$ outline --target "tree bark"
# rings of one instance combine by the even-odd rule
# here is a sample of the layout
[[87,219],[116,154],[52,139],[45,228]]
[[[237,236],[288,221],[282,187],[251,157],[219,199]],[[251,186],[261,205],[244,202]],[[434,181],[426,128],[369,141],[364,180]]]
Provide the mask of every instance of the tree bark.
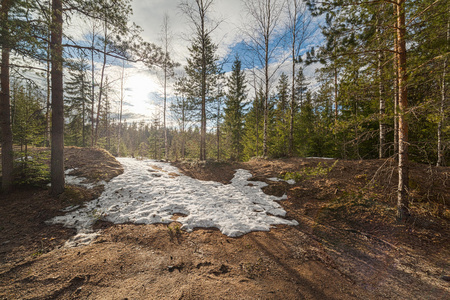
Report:
[[[2,192],[7,193],[11,191],[13,180],[13,143],[11,125],[10,91],[9,65],[10,55],[10,50],[8,41],[4,38],[2,41],[2,52],[0,82],[1,87],[0,100],[0,123],[2,138]],[[2,0],[2,4],[0,12],[0,18],[4,33],[9,34],[8,17],[10,6],[10,0]]]
[[83,73],[81,77],[82,83],[81,91],[82,95],[82,146],[85,147],[85,122],[86,114],[85,91],[85,85],[84,70]]
[[398,66],[398,56],[397,54],[398,50],[397,43],[397,39],[395,39],[394,44],[395,53],[394,62],[394,74],[395,72],[394,81],[394,155],[397,160],[398,158],[398,145],[399,137],[398,139],[399,134],[398,123],[398,114],[399,92],[399,86],[398,79],[399,81]]
[[165,160],[168,161],[168,142],[166,122],[167,100],[167,91],[168,69],[168,64],[169,40],[168,15],[165,15],[163,21],[163,43],[165,55],[164,66],[164,93],[163,122],[164,138]]
[[[295,27],[292,31],[292,73],[291,94],[290,116],[289,138],[289,148],[288,153],[291,158],[293,155],[293,142],[294,138],[293,136],[294,128],[295,96],[296,96],[295,89],[295,81],[296,61],[295,52],[296,40]],[[295,8],[295,13],[297,10],[295,6]],[[296,18],[296,13],[295,16]]]
[[396,10],[397,12],[397,20],[398,72],[399,76],[398,80],[399,98],[399,153],[398,170],[399,174],[398,187],[397,216],[398,220],[406,220],[409,216],[409,199],[408,195],[409,177],[408,134],[408,129],[407,112],[408,108],[407,91],[407,80],[406,65],[407,57],[405,35],[406,35],[405,14],[405,4],[406,0],[397,0]]
[[[164,73],[164,98],[163,117],[163,121],[164,139],[165,159],[167,162],[168,160],[168,141],[166,123],[166,116],[167,96],[167,61],[165,62]],[[167,56],[167,51],[166,54]]]
[[91,147],[95,146],[94,145],[94,137],[95,121],[94,116],[95,100],[94,102],[95,96],[95,85],[94,76],[95,72],[94,57],[95,36],[95,24],[93,24],[92,38],[91,43],[91,95]]
[[[385,157],[386,131],[386,126],[384,122],[385,112],[385,100],[383,94],[383,81],[382,83],[383,77],[382,64],[383,56],[381,51],[379,51],[377,59],[378,57],[377,73],[379,82],[378,83],[379,108],[379,157],[380,159]],[[377,27],[376,31],[377,35],[378,46],[381,46],[381,40],[380,33],[381,23],[379,15],[377,18]]]
[[[268,109],[269,87],[269,69],[268,71],[269,65],[269,38],[270,32],[269,34],[270,23],[266,26],[265,39],[265,81],[264,104],[264,117],[263,140],[263,156],[266,157],[268,153],[267,145],[268,135]],[[270,1],[268,1],[267,6],[267,11],[269,15],[267,19],[269,23],[270,21]]]
[[123,109],[124,89],[124,74],[125,70],[124,66],[125,62],[123,61],[121,77],[121,86],[120,105],[119,117],[118,132],[117,152],[117,156],[120,156],[120,146],[121,137],[122,117]]
[[[440,119],[438,125],[438,153],[437,166],[444,166],[445,164],[443,147],[442,146],[442,129],[445,117],[445,111],[446,89],[446,72],[448,60],[448,56],[447,56],[444,61],[442,78],[441,87],[441,99],[440,110],[439,115],[440,113]],[[450,38],[450,22],[448,22],[447,25],[447,40],[446,38],[447,46]],[[448,45],[446,48],[448,49]]]
[[50,45],[52,66],[51,72],[52,90],[52,129],[51,136],[52,140],[51,145],[51,194],[55,196],[64,192],[65,177],[64,176],[64,113],[63,90],[63,73],[62,40],[62,26],[63,22],[62,15],[62,0],[52,0],[52,16],[51,39]]
[[47,64],[46,77],[47,85],[46,106],[46,119],[45,138],[45,146],[48,147],[50,146],[51,134],[50,136],[51,120],[51,53],[50,44],[48,44],[47,51],[47,60],[48,58]]
[[[200,156],[200,160],[206,160],[206,51],[205,46],[206,48],[205,31],[205,23],[204,14],[201,14],[202,42],[202,60],[201,83],[201,96],[202,100],[201,115],[201,133]],[[201,2],[203,6],[203,2],[201,1]],[[203,7],[202,10],[203,13]]]
[[98,132],[100,117],[101,106],[104,86],[103,88],[103,86],[105,70],[107,59],[107,33],[108,35],[107,28],[107,23],[105,19],[104,28],[104,33],[105,37],[103,53],[103,63],[102,67],[100,83],[99,90],[99,94],[97,106],[96,122],[95,131],[94,142],[94,146],[97,146],[98,140]]
[[[398,160],[399,130],[398,125],[398,114],[399,92],[399,82],[398,51],[398,47],[397,32],[394,37],[394,60],[393,58],[394,78],[393,83],[394,97],[393,102],[394,106],[393,110],[394,118],[394,143],[393,147],[394,153],[394,157]],[[396,18],[397,15],[397,4],[393,2],[393,13]]]

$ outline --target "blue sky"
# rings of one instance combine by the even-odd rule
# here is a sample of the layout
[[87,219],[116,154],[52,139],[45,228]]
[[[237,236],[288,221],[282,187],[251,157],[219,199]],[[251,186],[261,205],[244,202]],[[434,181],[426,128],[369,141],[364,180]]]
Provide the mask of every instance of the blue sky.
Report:
[[[193,35],[191,25],[188,19],[181,11],[179,7],[180,0],[133,0],[132,5],[134,14],[130,20],[144,29],[142,35],[145,40],[157,44],[161,44],[161,31],[164,14],[169,15],[169,24],[172,35],[171,51],[172,57],[182,65],[177,71],[177,75],[183,75],[183,67],[189,54],[187,48],[190,44],[189,37]],[[240,55],[243,61],[244,68],[251,68],[245,63],[252,54],[246,50],[244,29],[248,24],[250,20],[245,9],[244,0],[215,0],[210,15],[211,22],[219,22],[219,25],[212,35],[212,41],[218,45],[217,55],[228,62],[224,65],[224,72],[230,71],[236,52]],[[128,121],[149,121],[152,116],[161,112],[162,93],[161,76],[156,68],[151,70],[141,64],[128,64],[125,73],[125,98],[124,113]],[[110,80],[114,80],[121,76],[121,62],[115,62],[108,66],[106,72],[110,75]],[[311,45],[317,45],[322,39],[317,24],[313,24],[316,33],[314,37],[309,40],[302,52],[303,55]],[[272,85],[275,86],[280,72],[290,73],[289,57],[283,65],[277,69]],[[113,103],[119,101],[120,89],[120,83],[114,85],[116,100],[112,99]],[[313,77],[315,65],[307,69],[305,73],[309,77]],[[73,33],[80,38],[86,30],[80,31],[78,26],[74,26],[77,31]],[[173,90],[169,85],[169,102],[173,94]],[[280,47],[278,51],[282,53],[288,51],[287,48]],[[96,64],[97,71],[102,66],[98,60]],[[277,65],[280,61],[272,60],[272,65]],[[280,21],[280,26],[284,26],[284,22]],[[190,0],[193,4],[195,0]],[[252,91],[248,91],[251,96]]]

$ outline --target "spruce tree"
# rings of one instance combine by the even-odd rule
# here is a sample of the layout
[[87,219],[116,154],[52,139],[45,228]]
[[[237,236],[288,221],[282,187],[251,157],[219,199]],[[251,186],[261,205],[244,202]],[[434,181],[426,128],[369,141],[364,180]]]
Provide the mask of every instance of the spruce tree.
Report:
[[87,72],[88,68],[87,60],[82,56],[79,61],[74,61],[69,64],[69,79],[66,83],[65,94],[66,94],[65,109],[68,122],[65,129],[65,135],[67,139],[66,144],[85,147],[86,143],[88,130],[87,127],[87,118],[90,113],[90,107],[92,99],[89,99],[90,91],[90,84]]
[[261,86],[257,94],[256,94],[251,107],[249,111],[245,117],[244,130],[244,137],[243,141],[244,147],[244,159],[247,160],[252,157],[264,155],[262,150],[263,146],[262,142],[263,140],[264,116],[264,92]]
[[289,89],[289,79],[286,74],[282,73],[279,80],[277,88],[276,107],[274,112],[275,118],[275,124],[274,135],[273,140],[274,146],[272,150],[273,155],[277,157],[284,157],[288,155],[289,151],[289,102],[290,98]]
[[226,96],[225,105],[224,130],[228,141],[230,156],[232,160],[242,160],[243,145],[242,143],[244,124],[244,108],[246,105],[245,101],[247,96],[246,89],[246,81],[244,72],[241,67],[241,62],[238,56],[236,56],[232,68],[231,74],[227,81],[228,85],[228,92]]

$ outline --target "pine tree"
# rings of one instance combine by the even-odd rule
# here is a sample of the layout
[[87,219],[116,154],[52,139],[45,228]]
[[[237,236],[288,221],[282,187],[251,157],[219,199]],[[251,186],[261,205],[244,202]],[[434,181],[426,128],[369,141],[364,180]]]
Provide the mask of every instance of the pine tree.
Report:
[[1,86],[0,101],[0,119],[2,139],[2,191],[6,193],[11,190],[13,179],[13,141],[10,118],[10,82],[9,73],[10,51],[11,46],[9,41],[10,35],[9,20],[10,0],[2,0],[2,5],[0,11],[1,35],[1,63],[0,82]]
[[217,46],[211,41],[211,33],[217,28],[218,24],[212,26],[208,29],[209,14],[214,0],[196,0],[194,5],[188,1],[182,2],[180,6],[183,11],[192,22],[195,32],[195,36],[189,48],[190,56],[187,60],[187,65],[185,69],[189,83],[188,87],[187,96],[189,99],[195,101],[200,108],[200,160],[206,160],[206,138],[207,110],[207,105],[212,102],[217,95],[217,91],[215,91],[217,80],[219,76],[219,70],[217,65],[218,57],[216,56]]
[[206,123],[208,118],[207,109],[219,96],[218,83],[220,76],[219,68],[217,63],[218,57],[214,54],[217,50],[217,45],[213,44],[209,35],[203,36],[197,35],[189,48],[190,56],[187,60],[187,64],[185,70],[187,77],[184,86],[187,99],[192,102],[194,106],[199,108],[199,118],[201,126],[200,139],[200,160],[206,160]]

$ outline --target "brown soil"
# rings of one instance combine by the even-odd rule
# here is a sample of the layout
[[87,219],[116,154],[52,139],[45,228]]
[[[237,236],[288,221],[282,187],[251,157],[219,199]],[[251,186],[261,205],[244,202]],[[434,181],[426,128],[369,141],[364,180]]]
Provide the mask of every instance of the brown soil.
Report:
[[[115,225],[100,221],[95,225],[102,233],[91,245],[67,249],[62,245],[75,232],[56,225],[48,226],[43,222],[60,213],[61,208],[96,197],[101,190],[92,191],[68,186],[64,195],[56,199],[48,196],[48,191],[41,189],[19,189],[1,198],[0,219],[0,299],[290,299],[449,299],[450,283],[445,280],[450,273],[450,215],[448,199],[450,199],[450,168],[437,168],[415,164],[411,166],[412,219],[405,223],[396,223],[395,218],[395,163],[389,160],[351,161],[338,161],[331,170],[327,170],[335,161],[316,159],[295,159],[281,160],[252,160],[246,163],[176,163],[182,172],[195,178],[229,183],[237,167],[252,171],[253,179],[267,182],[266,193],[280,195],[287,193],[288,199],[280,203],[287,210],[287,218],[298,220],[300,226],[278,226],[269,232],[254,232],[239,238],[230,238],[213,229],[199,229],[189,233],[180,230],[177,222],[168,225],[141,225],[127,224]],[[72,148],[66,150],[66,168],[78,168],[74,172],[93,181],[108,180],[122,171],[113,157],[100,150]],[[298,182],[292,185],[282,182],[271,182],[268,178],[283,175],[287,172],[296,172]]]

